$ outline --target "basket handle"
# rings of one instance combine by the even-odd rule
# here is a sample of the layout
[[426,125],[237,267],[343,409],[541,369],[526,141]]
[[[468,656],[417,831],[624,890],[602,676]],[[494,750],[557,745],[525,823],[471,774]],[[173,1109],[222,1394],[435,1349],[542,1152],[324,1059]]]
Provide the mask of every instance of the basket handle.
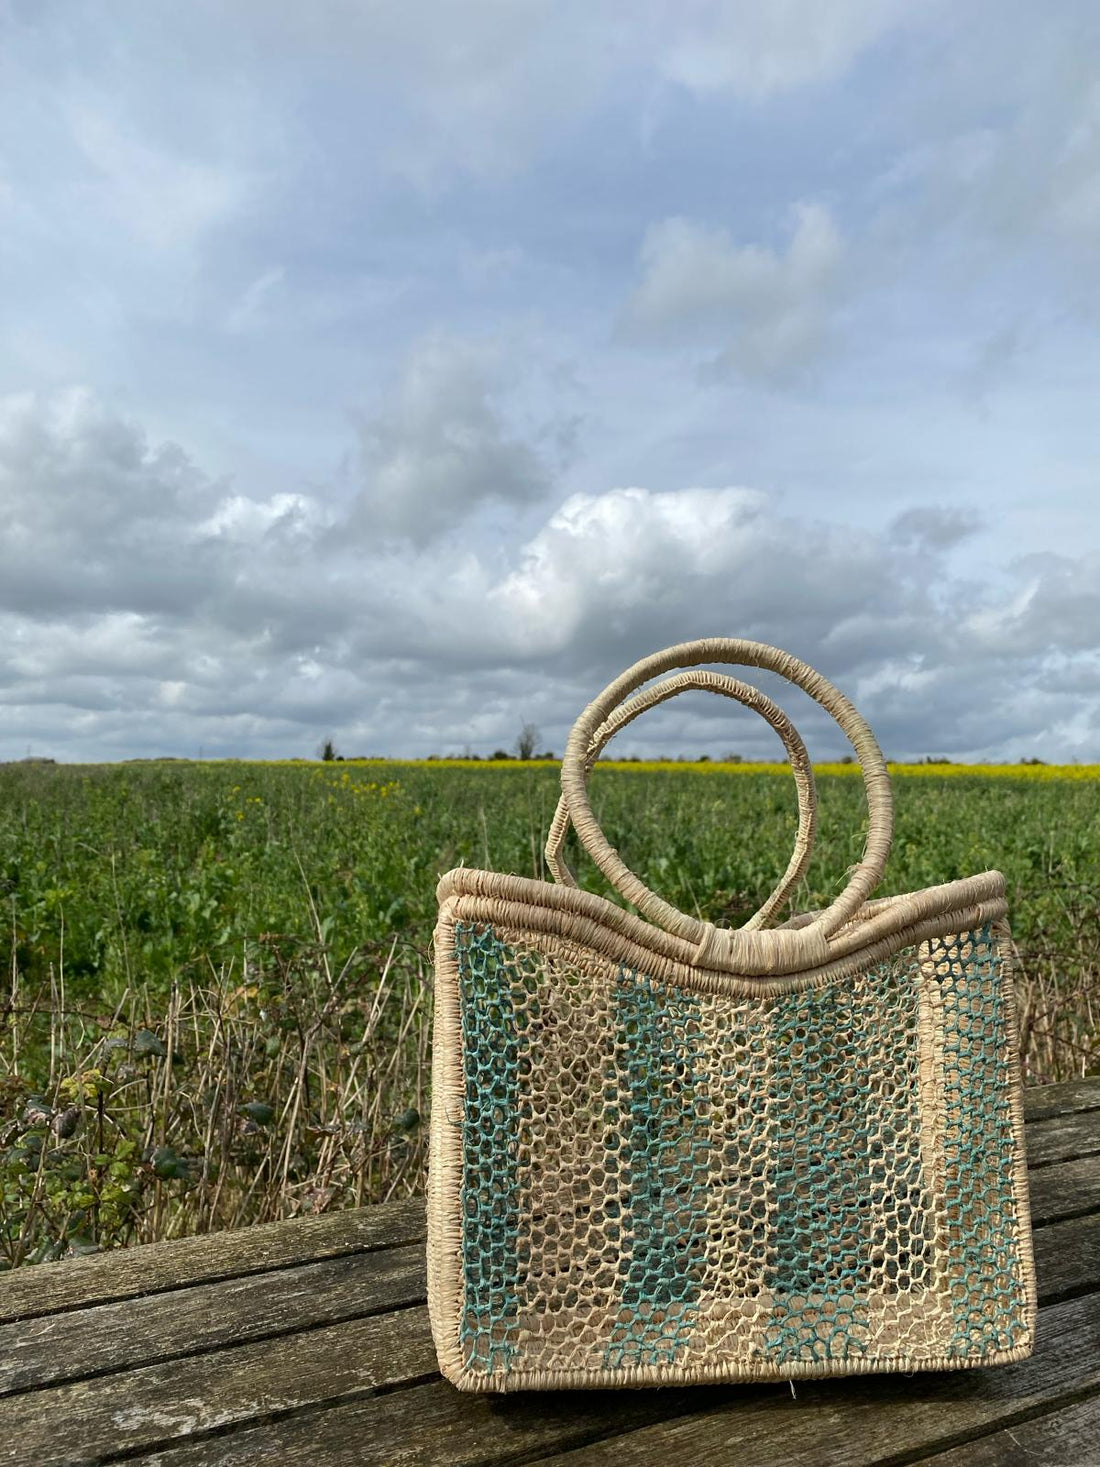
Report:
[[[828,940],[856,911],[880,882],[892,842],[893,806],[889,776],[883,754],[868,725],[847,698],[818,672],[791,654],[766,644],[739,639],[708,638],[676,645],[641,659],[607,686],[580,715],[571,731],[561,769],[562,794],[580,841],[614,887],[644,915],[675,936],[697,945],[693,961],[702,966],[747,975],[788,973],[824,963],[829,955]],[[683,913],[648,889],[623,861],[602,832],[591,810],[586,784],[586,759],[594,738],[613,710],[644,682],[671,669],[694,667],[709,661],[771,670],[807,692],[837,721],[859,759],[868,801],[868,832],[862,860],[850,869],[848,884],[832,904],[803,927],[760,930],[721,929]]]
[[[766,901],[740,930],[754,930],[764,925],[782,907],[810,862],[816,828],[816,792],[811,763],[802,739],[783,710],[759,689],[729,676],[704,670],[679,673],[645,689],[617,707],[602,724],[591,740],[584,764],[586,782],[598,757],[612,737],[647,710],[689,690],[711,691],[735,700],[759,713],[779,734],[791,764],[798,794],[799,824],[795,847],[787,871]],[[557,883],[576,888],[577,882],[563,855],[563,846],[571,821],[565,795],[561,796],[551,824],[545,850],[547,863]]]

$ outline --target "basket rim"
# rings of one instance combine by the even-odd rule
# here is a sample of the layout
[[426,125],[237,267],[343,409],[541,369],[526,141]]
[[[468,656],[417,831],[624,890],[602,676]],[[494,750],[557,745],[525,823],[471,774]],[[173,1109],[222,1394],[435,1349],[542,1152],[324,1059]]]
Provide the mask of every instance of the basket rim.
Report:
[[[458,866],[442,875],[436,887],[440,921],[479,921],[574,940],[612,961],[647,970],[651,976],[688,988],[736,997],[779,995],[822,986],[846,978],[911,946],[933,938],[965,932],[1006,918],[1005,876],[996,869],[925,889],[866,902],[829,940],[826,961],[767,972],[734,972],[699,961],[696,945],[669,933],[598,894],[525,877]],[[792,932],[813,921],[817,913],[800,914],[772,932]]]

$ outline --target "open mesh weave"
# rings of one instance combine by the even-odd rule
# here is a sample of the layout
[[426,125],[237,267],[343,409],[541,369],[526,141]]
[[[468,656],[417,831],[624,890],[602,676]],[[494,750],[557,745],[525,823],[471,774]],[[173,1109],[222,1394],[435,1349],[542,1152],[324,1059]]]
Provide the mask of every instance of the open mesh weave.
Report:
[[459,922],[455,928],[463,1066],[460,1347],[467,1371],[483,1375],[725,1363],[745,1375],[829,1366],[863,1369],[971,1362],[1024,1345],[1030,1330],[1014,1179],[1016,1153],[1009,1096],[1006,976],[989,927],[913,946],[859,975],[780,995],[734,998],[660,982],[564,939]]

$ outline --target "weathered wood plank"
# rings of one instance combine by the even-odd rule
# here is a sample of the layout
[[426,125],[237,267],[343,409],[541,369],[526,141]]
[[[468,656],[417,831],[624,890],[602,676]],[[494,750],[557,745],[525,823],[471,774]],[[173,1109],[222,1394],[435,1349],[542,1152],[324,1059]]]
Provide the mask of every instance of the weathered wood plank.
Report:
[[256,1339],[295,1332],[404,1305],[425,1297],[425,1261],[423,1244],[349,1255],[268,1273],[0,1325],[0,1395],[90,1375],[99,1375]]
[[[731,1402],[734,1387],[691,1387],[633,1391],[531,1392],[501,1397],[460,1393],[444,1380],[431,1384],[307,1413],[199,1442],[185,1443],[137,1459],[140,1467],[271,1467],[277,1464],[307,1462],[313,1467],[406,1467],[451,1467],[529,1462],[607,1436]],[[759,1398],[760,1387],[744,1387],[745,1400]]]
[[920,1461],[920,1467],[1095,1467],[1100,1461],[1100,1395],[1095,1395],[1079,1404],[1008,1427]]
[[1100,1156],[1050,1165],[1029,1173],[1030,1204],[1033,1226],[1037,1227],[1062,1219],[1082,1215],[1100,1207]]
[[[418,1197],[382,1206],[287,1221],[30,1267],[0,1274],[0,1323],[175,1288],[192,1283],[243,1276],[346,1253],[423,1241],[425,1234],[423,1197]],[[1100,1081],[1084,1081],[1032,1088],[1026,1092],[1025,1113],[1030,1121],[1100,1109]],[[1069,1140],[1071,1155],[1082,1155],[1074,1140]],[[1028,1128],[1029,1157],[1033,1142]],[[1059,1159],[1052,1150],[1048,1159]]]
[[[0,1462],[90,1462],[162,1448],[180,1436],[227,1431],[226,1443],[263,1430],[273,1415],[317,1423],[366,1406],[370,1391],[409,1386],[374,1402],[382,1421],[423,1396],[436,1368],[425,1309],[399,1307],[423,1297],[423,1199],[381,1208],[312,1218],[21,1271],[0,1279],[0,1317],[38,1323],[0,1332],[0,1343],[17,1347],[8,1388],[32,1385],[38,1368],[67,1380],[0,1401]],[[1041,1298],[1065,1299],[1095,1283],[1100,1219],[1080,1215],[1100,1205],[1100,1157],[1058,1162],[1059,1149],[1079,1147],[1081,1133],[1071,1128],[1050,1139],[1050,1165],[1040,1165],[1031,1177]],[[579,1393],[562,1396],[570,1423],[585,1419],[587,1438],[620,1429],[607,1423],[631,1403],[635,1414],[624,1419],[636,1427],[643,1396],[665,1417],[678,1411],[669,1392]],[[352,1319],[345,1314],[352,1291],[340,1268],[346,1258],[361,1281],[369,1274],[353,1267],[371,1249],[396,1255],[378,1270],[377,1288],[391,1293],[360,1294]],[[463,1397],[438,1380],[431,1389],[464,1413],[475,1400],[495,1420],[523,1397]],[[579,1440],[575,1434],[543,1437],[530,1450],[542,1456]],[[878,1389],[851,1380],[797,1388],[800,1396],[827,1388]],[[698,1419],[708,1396],[691,1389],[682,1409]],[[746,1401],[746,1387],[717,1387],[715,1400]],[[549,1394],[528,1395],[533,1418],[542,1423]],[[113,1315],[100,1314],[97,1351],[96,1311],[124,1298]],[[140,1329],[127,1329],[127,1311],[141,1308]],[[1003,1375],[999,1372],[961,1372],[956,1379]],[[399,1311],[364,1319],[361,1311],[376,1308]],[[984,1430],[985,1418],[963,1430]]]
[[1030,1359],[1005,1367],[939,1374],[889,1375],[796,1385],[797,1398],[782,1390],[763,1400],[665,1422],[548,1459],[565,1467],[651,1467],[652,1462],[690,1462],[693,1467],[725,1467],[733,1460],[751,1461],[755,1467],[820,1467],[823,1462],[859,1467],[911,1460],[919,1452],[1051,1408],[1084,1392],[1100,1389],[1100,1356],[1095,1347],[1100,1318],[1100,1293],[1041,1310],[1036,1350]]
[[425,1236],[424,1198],[417,1197],[372,1208],[301,1218],[23,1268],[0,1274],[0,1323],[186,1286],[204,1281],[244,1276],[328,1257],[421,1242]]
[[1050,1118],[1030,1124],[1025,1128],[1025,1144],[1029,1167],[1039,1167],[1062,1161],[1100,1155],[1100,1109]]
[[[423,1304],[426,1294],[424,1245],[416,1245],[343,1256],[238,1279],[216,1282],[0,1326],[0,1394],[135,1367],[232,1343],[292,1332],[380,1310]],[[1047,1302],[1100,1286],[1100,1212],[1038,1229],[1034,1241],[1041,1302]]]
[[183,1443],[139,1459],[141,1467],[269,1467],[305,1460],[317,1467],[492,1467],[496,1464],[553,1461],[577,1467],[651,1467],[654,1462],[720,1467],[742,1461],[765,1466],[880,1463],[903,1445],[910,1452],[1048,1405],[1082,1388],[1087,1374],[1100,1386],[1100,1360],[1087,1358],[1100,1307],[1097,1295],[1044,1310],[1040,1351],[1026,1363],[984,1371],[863,1377],[800,1385],[793,1400],[787,1385],[705,1387],[644,1391],[522,1393],[497,1397],[463,1395],[441,1382],[257,1425],[199,1442]]
[[1025,1121],[1029,1123],[1050,1117],[1100,1108],[1100,1079],[1084,1079],[1050,1085],[1030,1087],[1025,1091],[1024,1104]]
[[[171,1291],[0,1325],[0,1394],[134,1367],[246,1340],[288,1333],[386,1308],[395,1309],[423,1303],[426,1295],[424,1244],[346,1255],[236,1279],[181,1287]],[[1040,1228],[1035,1232],[1035,1255],[1042,1302],[1100,1286],[1100,1213]]]
[[[723,1387],[634,1392],[527,1393],[517,1397],[481,1397],[459,1394],[448,1383],[439,1382],[397,1392],[373,1402],[355,1401],[306,1413],[287,1422],[250,1427],[245,1419],[238,1433],[172,1450],[162,1459],[176,1467],[205,1467],[209,1464],[307,1460],[321,1464],[349,1462],[377,1460],[364,1453],[364,1441],[379,1442],[379,1461],[479,1462],[503,1430],[500,1452],[508,1461],[519,1460],[513,1453],[560,1451],[574,1444],[676,1415],[693,1414],[728,1401],[748,1402],[752,1387]],[[1036,1235],[1037,1266],[1041,1301],[1096,1284],[1100,1278],[1100,1214],[1042,1228]],[[364,1352],[359,1363],[370,1376],[386,1369],[386,1360],[373,1360]],[[935,1385],[946,1377],[926,1375],[907,1378]],[[381,1332],[375,1343],[384,1350],[389,1348],[389,1335]],[[401,1317],[413,1324],[422,1312],[414,1309]],[[411,1361],[419,1375],[425,1359]],[[411,1384],[391,1377],[391,1385]],[[808,1387],[798,1386],[799,1401]]]
[[67,1467],[97,1463],[134,1450],[343,1397],[366,1394],[379,1388],[431,1378],[438,1370],[425,1307],[333,1324],[282,1337],[70,1383],[0,1399],[0,1462],[25,1467]]

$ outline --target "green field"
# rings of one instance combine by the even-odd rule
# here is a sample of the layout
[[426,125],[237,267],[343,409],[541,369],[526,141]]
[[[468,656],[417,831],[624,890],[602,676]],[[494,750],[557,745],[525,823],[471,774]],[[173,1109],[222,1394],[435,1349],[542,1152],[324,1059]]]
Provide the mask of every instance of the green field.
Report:
[[[541,849],[558,794],[556,764],[366,761],[353,763],[138,763],[115,766],[8,765],[0,768],[0,888],[6,1031],[0,1056],[0,1155],[3,1167],[0,1265],[400,1195],[423,1186],[423,1124],[429,1101],[431,939],[437,876],[460,863],[545,878]],[[1010,917],[1025,969],[1020,995],[1032,1083],[1094,1071],[1100,940],[1100,779],[1093,770],[921,768],[895,777],[895,843],[881,894],[912,890],[996,867],[1008,877]],[[593,806],[609,838],[648,885],[691,914],[737,926],[764,899],[787,864],[797,823],[793,783],[781,770],[746,765],[602,766],[593,779]],[[858,770],[840,765],[819,772],[819,837],[796,909],[827,905],[861,854],[865,812]],[[566,853],[583,886],[614,895],[572,839]]]

